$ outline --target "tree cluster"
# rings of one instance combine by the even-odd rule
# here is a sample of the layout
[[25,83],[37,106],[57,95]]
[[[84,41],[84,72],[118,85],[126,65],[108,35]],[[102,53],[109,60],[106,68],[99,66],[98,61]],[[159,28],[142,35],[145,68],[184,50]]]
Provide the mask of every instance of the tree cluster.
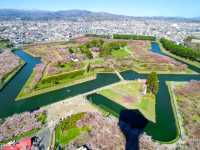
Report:
[[91,59],[92,58],[92,54],[90,49],[94,47],[96,47],[100,48],[100,55],[101,57],[105,57],[111,55],[111,52],[114,50],[118,50],[123,47],[127,46],[127,42],[123,41],[106,42],[104,40],[100,39],[95,39],[90,41],[85,44],[84,44],[79,47],[82,53],[86,54],[87,57]]
[[0,37],[0,48],[11,48],[15,46],[11,43],[9,39],[4,39]]
[[89,48],[85,45],[82,45],[78,48],[80,48],[81,53],[85,54],[87,58],[92,59],[93,57],[93,56]]
[[154,41],[157,39],[153,36],[139,35],[124,34],[114,34],[113,37],[113,39],[120,39],[135,40],[147,40]]
[[147,92],[149,93],[153,93],[155,96],[158,92],[159,88],[159,82],[158,77],[156,72],[152,72],[151,74],[150,72],[147,82]]
[[111,55],[111,52],[114,50],[118,50],[123,47],[127,46],[127,42],[121,41],[116,41],[118,42],[114,42],[104,43],[102,50],[100,52],[100,56],[103,57]]
[[90,41],[85,44],[87,47],[87,48],[98,47],[102,47],[103,43],[104,45],[104,40],[100,39],[95,39]]
[[109,39],[111,36],[109,35],[104,35],[90,34],[85,34],[86,37],[90,37],[103,38]]
[[163,37],[160,41],[165,49],[176,55],[186,58],[191,60],[198,61],[200,62],[200,51],[196,49],[191,48],[181,45],[176,44],[176,43],[170,40],[168,40],[164,38]]

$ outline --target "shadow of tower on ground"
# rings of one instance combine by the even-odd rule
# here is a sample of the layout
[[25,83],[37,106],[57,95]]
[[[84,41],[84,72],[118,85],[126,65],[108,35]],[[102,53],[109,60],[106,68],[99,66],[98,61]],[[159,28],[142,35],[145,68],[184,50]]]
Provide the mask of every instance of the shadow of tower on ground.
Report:
[[125,149],[128,150],[139,150],[139,136],[143,133],[143,129],[144,129],[148,122],[148,120],[137,110],[129,110],[125,109],[127,110],[122,110],[120,113],[119,121],[118,124],[121,130],[125,136],[126,140],[126,144]]

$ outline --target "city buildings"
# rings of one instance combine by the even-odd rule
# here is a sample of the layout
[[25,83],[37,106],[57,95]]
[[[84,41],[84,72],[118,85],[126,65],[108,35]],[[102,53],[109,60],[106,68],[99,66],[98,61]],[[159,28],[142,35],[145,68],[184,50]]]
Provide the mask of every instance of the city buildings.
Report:
[[29,43],[38,42],[60,41],[64,41],[86,34],[111,34],[115,33],[132,34],[147,35],[151,35],[155,36],[159,38],[163,37],[168,38],[178,43],[183,43],[186,37],[196,33],[200,32],[200,23],[179,21],[170,20],[166,19],[167,20],[155,19],[149,19],[145,20],[135,18],[137,19],[116,20],[98,21],[88,21],[90,22],[82,21],[60,21],[56,20],[46,21],[24,21],[20,20],[10,21],[0,21],[0,37],[4,38],[8,38],[14,43],[18,45]]

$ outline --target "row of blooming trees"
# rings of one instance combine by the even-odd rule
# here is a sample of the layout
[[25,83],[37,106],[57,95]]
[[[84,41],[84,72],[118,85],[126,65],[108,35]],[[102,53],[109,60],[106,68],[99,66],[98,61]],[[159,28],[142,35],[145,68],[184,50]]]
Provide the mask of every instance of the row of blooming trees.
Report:
[[41,110],[36,110],[38,111],[30,112],[25,112],[20,114],[16,114],[10,117],[6,118],[4,122],[2,123],[0,123],[0,142],[8,142],[8,141],[13,139],[23,134],[31,131],[37,129],[41,128],[46,121],[46,112]]
[[176,98],[178,99],[177,102],[180,113],[183,119],[183,125],[184,129],[186,132],[187,138],[185,138],[187,143],[191,149],[197,149],[199,150],[199,145],[195,141],[194,139],[200,139],[200,110],[200,81],[198,81],[192,80],[192,81],[181,84],[180,83],[173,87],[175,94]]
[[12,52],[5,50],[7,51],[2,52],[0,55],[0,83],[3,82],[3,81],[9,73],[15,70],[20,64],[20,58],[12,53]]

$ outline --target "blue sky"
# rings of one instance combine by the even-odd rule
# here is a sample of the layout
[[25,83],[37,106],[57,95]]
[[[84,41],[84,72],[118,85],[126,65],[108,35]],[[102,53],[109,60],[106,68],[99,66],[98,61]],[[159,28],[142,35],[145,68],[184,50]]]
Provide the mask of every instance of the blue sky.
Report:
[[0,0],[0,8],[6,8],[25,9],[29,9],[50,10],[54,10],[52,11],[58,10],[81,9],[95,11],[101,11],[119,14],[123,14],[133,16],[172,16],[191,17],[195,17],[200,16],[200,0]]

